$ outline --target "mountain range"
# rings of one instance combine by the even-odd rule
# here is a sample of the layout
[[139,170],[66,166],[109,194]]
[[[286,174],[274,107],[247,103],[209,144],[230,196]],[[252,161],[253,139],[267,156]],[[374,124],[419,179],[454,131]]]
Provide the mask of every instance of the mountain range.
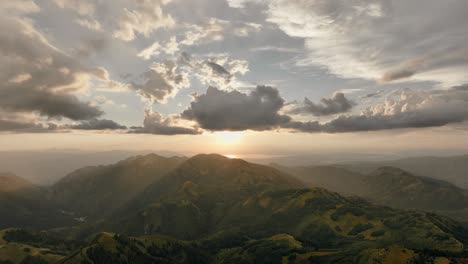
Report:
[[272,164],[272,166],[291,174],[302,180],[308,186],[317,186],[349,196],[359,196],[378,204],[390,206],[395,208],[421,210],[436,212],[456,219],[464,222],[468,222],[468,191],[448,182],[423,176],[419,176],[395,167],[381,167],[366,174],[349,170],[340,166],[322,166],[288,167],[276,164]]
[[[268,166],[256,164],[215,154],[201,154],[190,158],[166,157],[151,154],[127,159],[112,165],[88,167],[73,172],[48,188],[39,188],[15,176],[7,175],[0,191],[1,202],[11,204],[1,214],[13,217],[24,211],[20,198],[24,189],[35,190],[26,192],[27,201],[40,201],[40,205],[28,207],[28,216],[17,222],[0,219],[0,225],[6,229],[0,232],[0,263],[255,263],[450,263],[467,263],[468,232],[460,223],[430,211],[460,212],[466,207],[466,191],[452,184],[412,174],[397,168],[384,167],[367,174],[356,173],[339,167],[285,167],[277,165]],[[43,227],[41,220],[44,213],[55,220]]]

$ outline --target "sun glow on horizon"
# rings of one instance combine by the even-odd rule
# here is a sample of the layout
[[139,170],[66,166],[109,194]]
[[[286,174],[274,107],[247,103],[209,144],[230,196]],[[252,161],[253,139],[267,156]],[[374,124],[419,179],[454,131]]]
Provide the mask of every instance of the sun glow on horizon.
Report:
[[224,156],[230,159],[236,159],[239,157],[237,155],[233,154],[228,154],[224,155]]
[[221,132],[215,132],[214,134],[218,143],[229,145],[237,144],[241,142],[244,135],[244,133],[243,132],[223,131]]

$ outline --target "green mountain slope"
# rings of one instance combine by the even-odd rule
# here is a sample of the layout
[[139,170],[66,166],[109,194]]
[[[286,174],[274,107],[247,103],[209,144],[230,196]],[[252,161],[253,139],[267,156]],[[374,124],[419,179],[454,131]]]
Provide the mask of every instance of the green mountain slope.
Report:
[[118,208],[133,198],[142,191],[149,185],[156,181],[183,162],[186,158],[176,157],[167,158],[154,154],[150,154],[143,156],[138,156],[127,159],[112,165],[107,166],[87,167],[76,171],[70,174],[52,186],[49,196],[49,200],[57,201],[63,210],[67,211],[75,216],[90,219],[102,217]]
[[362,183],[366,177],[365,175],[338,167],[332,166],[313,166],[291,167],[282,166],[277,164],[272,164],[274,167],[291,174],[298,178],[308,186],[324,188],[345,195],[361,195],[367,193],[368,191],[367,187]]
[[55,204],[48,202],[45,198],[46,190],[30,183],[22,178],[12,174],[0,174],[0,229],[11,227],[51,228],[50,227],[65,225],[73,220],[70,217],[62,215],[60,211]]
[[54,237],[42,232],[34,232],[22,229],[6,229],[4,230],[0,230],[0,263],[5,264],[14,264],[18,263],[25,264],[33,264],[56,263],[64,258],[77,248],[81,247],[81,244],[74,241],[69,241]]
[[[118,175],[130,180],[128,171],[146,171],[149,179],[143,190],[133,194],[113,209],[103,208],[103,216],[92,218],[85,224],[74,227],[74,232],[80,237],[94,238],[79,244],[51,237],[52,232],[44,233],[31,233],[21,229],[9,234],[0,236],[0,263],[55,263],[82,264],[87,263],[140,264],[153,263],[262,264],[279,263],[451,263],[467,263],[468,231],[455,221],[433,213],[396,209],[371,203],[359,198],[349,198],[322,188],[307,188],[296,178],[277,169],[212,154],[195,156],[182,162],[155,179],[149,175],[155,175],[161,166],[153,163],[156,157],[139,157],[114,165],[116,170],[101,174],[82,175],[71,177],[72,181],[87,178],[86,182],[101,183],[100,178],[119,180]],[[414,176],[393,168],[383,168],[361,179],[362,185],[367,187],[385,183],[376,193],[387,200],[386,192],[396,193],[406,200],[414,192],[442,194],[455,191],[450,184]],[[320,168],[319,172],[335,172],[333,181],[352,174],[338,170]],[[98,194],[94,199],[109,199],[107,195]],[[109,183],[109,188],[117,189],[121,186]],[[99,186],[99,190],[105,190],[105,185],[96,184],[91,186]],[[61,229],[55,229],[53,234],[61,234]],[[426,200],[422,199],[417,202],[425,205]],[[121,187],[122,193],[128,189]],[[88,185],[79,186],[81,190]]]
[[364,179],[364,183],[368,186],[369,194],[365,196],[379,203],[399,208],[438,211],[442,210],[446,211],[461,210],[468,208],[468,191],[459,188],[452,184],[438,180],[423,177],[419,177],[400,169],[389,167],[384,167],[378,169]]
[[351,171],[340,167],[327,166],[294,167],[292,168],[275,165],[282,170],[291,173],[304,182],[309,186],[316,186],[325,188],[339,193],[345,195],[354,195],[362,197],[376,203],[402,209],[414,209],[438,212],[444,215],[455,218],[461,221],[468,219],[468,191],[460,188],[451,183],[426,177],[417,176],[413,174],[394,167],[384,167],[377,169],[366,175]]
[[[464,252],[468,234],[459,224],[451,220],[430,213],[403,211],[374,205],[359,199],[350,199],[321,188],[303,189],[294,178],[269,167],[256,165],[239,160],[232,160],[216,155],[199,155],[187,161],[148,188],[128,206],[95,230],[102,230],[107,227],[111,231],[137,236],[161,234],[179,239],[196,241],[222,263],[236,263],[230,261],[239,257],[244,247],[249,247],[251,241],[262,241],[280,234],[286,234],[306,247],[301,254],[310,253],[300,257],[306,259],[318,257],[325,252],[345,258],[359,255],[369,248],[386,249],[396,245],[416,252],[431,251],[456,255]],[[287,257],[295,251],[290,248],[285,253]],[[257,263],[253,260],[245,263]]]
[[113,219],[123,219],[116,223],[116,230],[132,234],[144,234],[161,233],[182,238],[192,239],[204,234],[216,223],[225,217],[226,210],[242,199],[268,190],[304,187],[298,180],[273,168],[261,165],[254,164],[238,159],[231,159],[215,154],[209,155],[198,155],[191,158],[169,173],[160,180],[151,185],[128,206],[124,207]]
[[418,175],[423,175],[432,178],[449,182],[467,190],[468,188],[468,155],[460,155],[462,156],[442,157],[420,157],[408,158],[390,161],[370,162],[356,162],[341,164],[338,166],[360,173],[367,174],[381,167],[387,166],[400,168],[413,174]]

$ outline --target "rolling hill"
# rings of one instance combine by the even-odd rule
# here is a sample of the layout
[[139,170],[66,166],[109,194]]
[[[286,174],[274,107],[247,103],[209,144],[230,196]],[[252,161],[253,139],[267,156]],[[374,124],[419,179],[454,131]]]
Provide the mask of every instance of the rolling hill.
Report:
[[292,174],[304,182],[310,187],[322,187],[339,193],[344,195],[359,196],[369,200],[375,203],[397,208],[422,210],[436,212],[456,219],[460,221],[466,221],[468,216],[468,191],[454,185],[448,182],[427,177],[417,176],[409,172],[393,167],[382,167],[377,169],[366,175],[340,167],[329,166],[289,167],[274,165],[279,169]]
[[339,166],[359,173],[367,174],[381,167],[396,167],[404,170],[416,175],[424,175],[424,176],[449,182],[458,186],[461,188],[468,189],[468,155],[459,155],[461,156],[441,157],[417,157],[386,161],[371,162],[359,161],[343,163],[339,164]]
[[87,167],[75,171],[60,180],[51,187],[49,193],[49,200],[58,202],[58,204],[63,210],[83,219],[92,219],[102,217],[123,205],[133,198],[142,191],[149,185],[158,180],[164,175],[175,168],[186,159],[178,156],[169,158],[153,154],[148,155],[129,158],[112,165]]
[[15,227],[49,228],[56,226],[67,225],[71,220],[68,216],[63,216],[55,204],[46,201],[45,196],[46,190],[30,183],[22,178],[12,174],[0,174],[0,228]]

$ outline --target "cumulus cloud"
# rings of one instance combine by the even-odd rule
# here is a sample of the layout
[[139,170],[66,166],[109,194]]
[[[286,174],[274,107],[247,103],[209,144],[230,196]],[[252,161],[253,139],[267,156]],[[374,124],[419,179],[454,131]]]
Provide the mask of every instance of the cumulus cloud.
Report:
[[187,72],[182,69],[176,62],[167,60],[166,62],[154,64],[151,69],[143,74],[144,81],[140,84],[136,83],[132,83],[131,88],[135,90],[144,98],[151,102],[155,101],[160,102],[165,102],[170,97],[174,96],[178,90],[188,87],[190,83]]
[[224,40],[227,32],[232,32],[234,36],[242,37],[246,37],[253,33],[259,32],[263,26],[255,23],[233,22],[213,18],[209,18],[205,23],[199,25],[191,24],[186,26],[185,32],[181,33],[182,37],[172,36],[168,41],[164,42],[157,41],[139,52],[138,56],[148,60],[153,57],[163,53],[171,55],[174,54],[184,47]]
[[95,119],[97,118],[93,119],[82,121],[78,124],[72,125],[67,126],[67,128],[79,130],[110,130],[125,129],[128,127],[119,124],[112,120],[104,119]]
[[148,109],[145,112],[145,117],[144,122],[142,127],[132,127],[129,133],[144,134],[167,135],[194,135],[201,134],[200,130],[196,128],[185,127],[177,125],[177,118],[174,116],[165,117],[161,114]]
[[92,68],[83,66],[79,61],[69,56],[53,45],[38,31],[30,20],[9,14],[3,14],[0,19],[0,59],[2,63],[0,67],[0,82],[2,83],[0,91],[0,110],[15,112],[35,112],[43,116],[54,118],[64,117],[75,120],[79,120],[99,117],[103,111],[88,102],[83,102],[78,99],[77,94],[86,90],[89,86],[91,80],[106,81],[108,77],[107,71],[101,68]]
[[46,125],[39,123],[30,123],[22,121],[20,121],[4,120],[0,119],[0,132],[21,133],[41,133],[52,132],[56,129],[54,125]]
[[76,23],[82,26],[91,30],[100,31],[102,30],[102,27],[99,21],[95,19],[89,19],[81,18],[76,20]]
[[174,36],[170,38],[170,40],[163,44],[158,43],[160,42],[155,42],[151,45],[140,52],[139,52],[137,56],[141,57],[147,60],[162,53],[173,55],[177,52],[179,51],[179,44],[175,36]]
[[386,98],[382,103],[376,104],[366,109],[359,115],[342,115],[326,123],[320,123],[315,121],[307,122],[290,122],[282,127],[305,132],[320,132],[333,133],[382,130],[392,129],[409,128],[435,127],[464,122],[468,120],[468,91],[456,87],[449,90],[429,91],[422,91],[406,89],[401,91],[397,91]]
[[91,0],[53,0],[54,3],[59,7],[63,9],[65,8],[74,10],[79,14],[83,16],[92,15],[94,14],[96,8],[95,1]]
[[319,104],[314,103],[306,97],[303,103],[299,105],[294,106],[288,113],[293,114],[311,114],[317,116],[324,116],[346,112],[352,109],[354,103],[346,98],[344,94],[340,92],[336,92],[332,98],[322,98]]
[[58,125],[54,123],[48,122],[42,122],[36,115],[32,114],[24,114],[4,112],[0,111],[0,133],[40,133],[53,132],[58,131]]
[[40,7],[32,0],[12,0],[8,1],[2,1],[0,4],[0,13],[9,14],[9,15],[14,14],[21,14],[36,13],[40,11]]
[[213,131],[226,130],[236,131],[243,130],[267,130],[275,128],[290,121],[290,117],[279,114],[280,109],[284,106],[284,101],[279,94],[278,90],[274,88],[266,86],[259,86],[249,94],[245,94],[238,91],[224,91],[210,86],[204,95],[195,95],[194,99],[189,108],[184,111],[181,116],[186,119],[196,121],[202,128]]
[[206,58],[195,58],[186,53],[182,53],[179,59],[179,63],[188,67],[194,76],[199,79],[202,84],[209,86],[217,86],[225,89],[231,87],[236,81],[236,75],[243,75],[249,71],[248,62],[243,60],[237,60],[233,59],[228,56],[210,56]]
[[211,57],[194,57],[183,51],[177,59],[173,60],[165,60],[164,62],[154,64],[151,69],[143,74],[143,80],[140,82],[133,82],[129,85],[130,89],[137,91],[142,97],[151,103],[154,102],[164,103],[170,98],[176,95],[179,90],[190,86],[190,78],[195,76],[203,85],[214,85],[225,88],[230,87],[236,80],[235,76],[245,74],[248,70],[248,65],[246,61],[238,60],[234,60],[227,56]]
[[440,82],[446,86],[451,86],[467,81],[468,57],[467,47],[468,35],[464,33],[468,24],[468,18],[464,12],[468,7],[468,2],[461,0],[451,1],[450,5],[437,0],[397,1],[373,0],[351,0],[347,1],[337,0],[273,0],[269,1],[249,0],[228,0],[232,7],[245,7],[246,3],[257,3],[267,9],[268,21],[274,23],[289,36],[304,38],[308,56],[297,64],[304,65],[316,65],[327,68],[332,73],[345,78],[362,78],[387,82],[409,80],[419,80]]
[[118,27],[113,34],[116,38],[126,41],[130,41],[134,39],[137,34],[141,34],[146,37],[147,37],[156,30],[162,28],[169,28],[174,26],[175,22],[172,16],[166,13],[163,9],[164,6],[171,2],[171,0],[141,0],[136,2],[136,6],[132,9],[124,8],[118,22]]

